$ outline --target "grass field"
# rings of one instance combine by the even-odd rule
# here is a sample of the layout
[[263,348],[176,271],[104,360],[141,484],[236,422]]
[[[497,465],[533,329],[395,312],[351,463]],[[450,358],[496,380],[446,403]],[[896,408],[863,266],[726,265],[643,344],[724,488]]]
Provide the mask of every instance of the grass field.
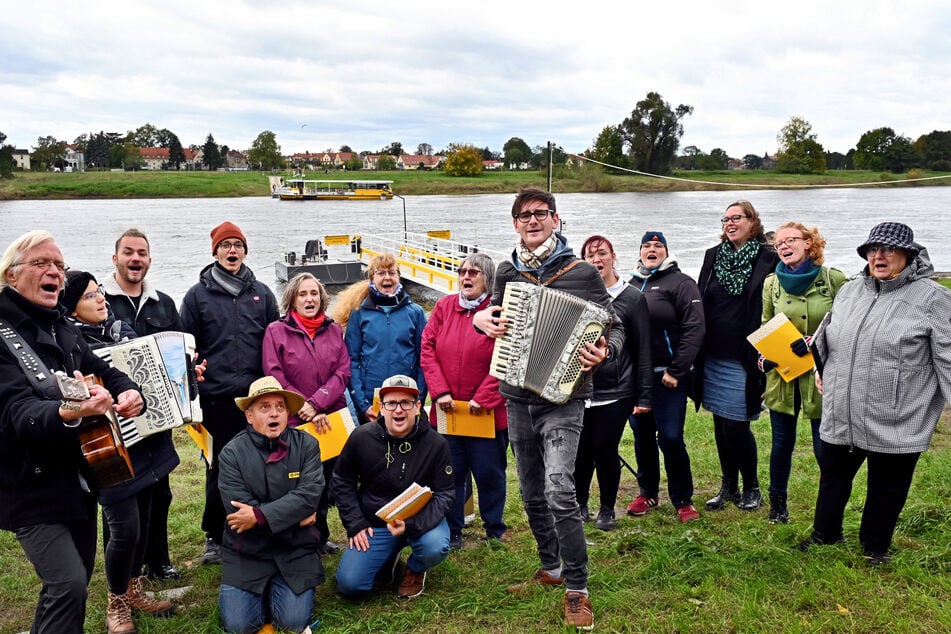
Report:
[[[687,422],[687,442],[692,461],[700,521],[681,525],[663,492],[659,509],[642,518],[625,517],[622,511],[636,493],[636,482],[628,471],[623,472],[617,531],[606,533],[587,525],[591,593],[598,632],[951,632],[951,426],[945,417],[930,449],[922,456],[895,538],[896,555],[889,566],[871,569],[864,564],[857,536],[864,494],[864,469],[860,471],[845,518],[847,544],[817,548],[805,555],[791,548],[810,533],[818,476],[806,425],[801,425],[790,486],[790,524],[773,526],[766,523],[766,508],[750,514],[731,508],[720,513],[705,512],[701,504],[719,488],[719,472],[709,414],[691,414]],[[482,542],[479,519],[467,532],[465,546],[429,574],[425,595],[410,601],[397,600],[393,592],[381,592],[363,603],[346,602],[334,594],[333,574],[338,557],[324,558],[328,581],[318,588],[314,616],[323,632],[515,632],[562,631],[561,592],[540,589],[518,597],[507,594],[504,586],[531,577],[539,563],[518,495],[513,462],[509,462],[509,498],[505,516],[515,539],[506,549],[491,549]],[[183,465],[171,476],[175,495],[170,523],[172,559],[183,572],[183,579],[167,587],[190,586],[175,617],[165,620],[137,617],[139,633],[219,632],[217,597],[220,569],[196,565],[204,544],[199,524],[203,499],[203,473],[195,449],[182,430],[175,431]],[[39,586],[12,533],[0,533],[0,558],[5,569],[0,581],[0,633],[28,630]],[[86,632],[103,632],[106,593],[101,554],[90,587]],[[769,425],[765,417],[753,424],[759,444],[761,486],[768,487]],[[344,539],[336,513],[331,511],[332,538],[341,543]],[[632,463],[631,434],[626,431],[621,454]]]
[[[13,179],[0,180],[0,200],[23,200],[77,198],[153,198],[265,196],[270,192],[266,174],[258,172],[88,172],[82,173],[17,172]],[[723,189],[745,189],[741,184],[761,188],[844,185],[886,181],[892,184],[882,186],[914,186],[951,184],[950,174],[923,171],[918,177],[949,176],[936,180],[899,184],[909,179],[908,175],[881,174],[864,171],[831,171],[822,176],[779,174],[768,171],[752,171],[678,172],[673,175],[683,180],[670,180],[627,174],[608,174],[598,166],[587,165],[574,171],[559,167],[553,175],[552,191],[556,193],[583,192],[618,192],[633,191],[654,192]],[[547,175],[537,171],[512,171],[486,172],[478,177],[452,177],[441,171],[409,171],[384,172],[338,172],[327,175],[322,173],[307,174],[306,178],[355,179],[381,179],[394,181],[393,190],[400,195],[510,193],[522,186],[531,185],[547,188]]]

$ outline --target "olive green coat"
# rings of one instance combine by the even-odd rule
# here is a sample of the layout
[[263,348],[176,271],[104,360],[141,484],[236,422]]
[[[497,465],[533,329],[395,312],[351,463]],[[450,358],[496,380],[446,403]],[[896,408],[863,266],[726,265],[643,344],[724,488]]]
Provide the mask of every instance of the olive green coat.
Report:
[[[805,335],[811,336],[831,307],[837,290],[848,281],[848,277],[837,269],[822,266],[813,284],[800,296],[789,294],[782,286],[774,272],[765,279],[763,290],[763,309],[762,322],[765,323],[780,312],[785,314],[792,324]],[[821,419],[822,403],[821,396],[816,389],[813,372],[809,372],[787,383],[776,371],[769,371],[767,375],[767,382],[764,400],[768,409],[793,416],[795,389],[800,390],[803,418],[808,419]]]

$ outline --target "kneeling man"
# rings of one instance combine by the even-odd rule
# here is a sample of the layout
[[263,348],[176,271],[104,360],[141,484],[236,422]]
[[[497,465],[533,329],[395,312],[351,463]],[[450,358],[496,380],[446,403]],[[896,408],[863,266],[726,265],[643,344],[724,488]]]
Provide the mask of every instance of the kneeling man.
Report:
[[[349,539],[349,546],[342,555],[336,573],[337,591],[345,597],[356,598],[372,590],[377,574],[383,569],[394,570],[404,546],[409,545],[413,549],[397,594],[403,598],[415,597],[423,592],[427,570],[444,560],[449,552],[449,530],[445,515],[454,501],[455,487],[450,450],[447,441],[427,424],[419,421],[420,406],[419,391],[415,379],[402,375],[395,375],[385,380],[380,390],[381,414],[377,421],[360,426],[352,433],[338,459],[332,479],[332,492]],[[432,489],[432,499],[414,516],[388,524],[375,515],[378,510],[414,483]]]
[[300,394],[283,389],[277,379],[269,376],[252,382],[247,397],[234,398],[238,408],[245,412],[248,426],[223,448],[220,455],[219,488],[224,506],[229,511],[223,540],[222,571],[219,605],[224,628],[229,632],[255,633],[266,623],[293,632],[306,631],[313,608],[315,587],[326,579],[318,553],[321,538],[314,526],[316,508],[325,484],[318,443],[312,436],[287,428],[288,413],[299,411],[305,400]]

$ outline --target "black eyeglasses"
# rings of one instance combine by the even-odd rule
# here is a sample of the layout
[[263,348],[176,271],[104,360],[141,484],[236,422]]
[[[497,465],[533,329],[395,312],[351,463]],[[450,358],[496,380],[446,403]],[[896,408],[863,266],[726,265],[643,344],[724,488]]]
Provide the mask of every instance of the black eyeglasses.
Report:
[[897,248],[893,246],[884,245],[878,244],[874,244],[866,246],[866,256],[872,256],[880,253],[885,256],[890,256],[894,254]]
[[223,242],[219,243],[218,248],[225,251],[229,251],[232,249],[239,251],[244,250],[245,246],[243,242],[239,241],[232,242]]
[[740,214],[734,214],[736,215],[725,216],[720,220],[722,224],[726,224],[730,222],[737,223],[743,219],[747,217],[747,216]]
[[554,215],[555,211],[548,209],[537,209],[533,211],[524,211],[520,212],[515,216],[520,223],[528,223],[533,216],[537,221],[542,221],[550,215]]
[[404,411],[408,411],[412,409],[415,405],[417,401],[409,400],[402,400],[400,401],[396,401],[382,402],[383,408],[389,411],[396,411],[398,407]]

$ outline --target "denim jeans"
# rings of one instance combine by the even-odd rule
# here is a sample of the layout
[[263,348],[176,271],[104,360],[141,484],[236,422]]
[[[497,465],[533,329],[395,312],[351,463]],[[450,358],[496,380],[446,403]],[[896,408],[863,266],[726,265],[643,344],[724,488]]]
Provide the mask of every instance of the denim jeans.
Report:
[[[792,463],[792,457],[796,442],[798,414],[787,414],[770,410],[770,417],[772,437],[772,444],[769,468],[770,473],[769,494],[787,494],[788,486]],[[820,450],[819,427],[821,419],[811,419],[811,429],[814,454],[818,463]]]
[[507,406],[510,439],[515,457],[523,505],[536,543],[542,567],[548,571],[562,566],[567,588],[571,590],[585,590],[587,586],[587,552],[583,525],[576,496],[574,477],[574,468],[583,419],[584,401],[574,398],[561,406],[540,400],[530,402],[508,401]]
[[625,426],[628,414],[632,411],[635,398],[631,396],[603,405],[589,407],[584,410],[583,427],[580,438],[575,465],[575,476],[577,497],[579,506],[587,507],[589,499],[589,491],[593,475],[597,473],[600,497],[599,508],[613,511],[616,503],[621,473],[621,466],[618,452],[618,448]]
[[640,495],[656,499],[660,489],[660,452],[663,452],[665,469],[668,480],[668,492],[671,503],[676,509],[692,504],[693,484],[690,460],[684,440],[684,433],[687,402],[687,380],[681,380],[676,388],[665,387],[661,381],[664,372],[654,374],[652,398],[653,406],[650,412],[628,418],[634,437],[634,446]]
[[275,628],[287,630],[291,632],[301,632],[308,626],[313,609],[315,591],[312,587],[299,594],[294,593],[282,576],[276,575],[270,579],[265,591],[266,596],[225,584],[220,585],[219,598],[219,609],[223,626],[226,632],[240,634],[255,634],[266,623],[271,623]]
[[404,535],[393,537],[386,527],[377,527],[373,529],[373,535],[369,538],[370,548],[364,552],[348,546],[343,552],[336,571],[336,584],[338,593],[345,597],[355,598],[372,590],[376,576],[384,566],[392,564],[406,545],[410,545],[412,552],[406,565],[415,572],[424,572],[442,562],[449,554],[449,527],[445,519],[431,530],[416,538],[408,538]]
[[451,452],[455,483],[455,502],[446,516],[451,534],[460,534],[464,525],[465,505],[470,493],[470,474],[474,477],[478,492],[478,505],[487,537],[498,538],[506,531],[507,527],[503,519],[503,513],[506,500],[506,476],[508,441],[508,430],[496,430],[495,438],[484,438],[453,436],[446,436]]

